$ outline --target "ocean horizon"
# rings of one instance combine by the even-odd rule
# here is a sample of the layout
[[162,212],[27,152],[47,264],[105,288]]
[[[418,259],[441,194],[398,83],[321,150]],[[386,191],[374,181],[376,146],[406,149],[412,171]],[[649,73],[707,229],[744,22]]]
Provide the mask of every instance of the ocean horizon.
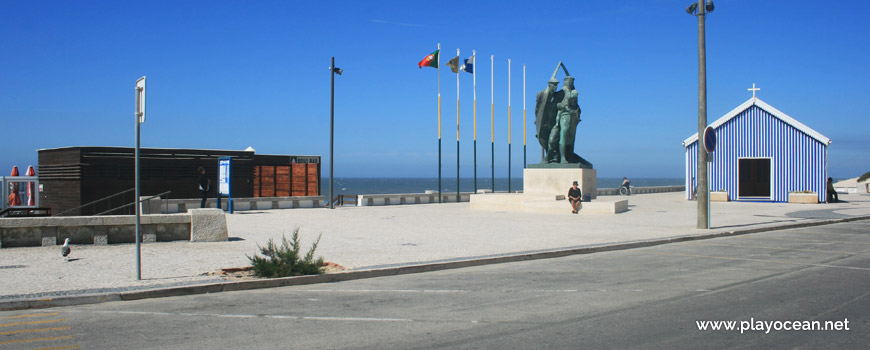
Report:
[[[428,190],[438,191],[438,177],[428,178],[359,178],[335,177],[333,187],[334,195],[388,194],[409,193],[423,193]],[[684,178],[630,178],[631,185],[640,187],[655,186],[684,185]],[[598,188],[617,188],[621,183],[623,178],[608,178],[598,178]],[[457,186],[456,178],[442,177],[441,186],[441,192],[456,192]],[[474,192],[475,184],[473,178],[460,178],[460,192]],[[492,177],[477,177],[477,189],[492,189]],[[495,191],[503,192],[508,190],[508,178],[497,178],[495,180]],[[523,183],[522,178],[511,178],[510,191],[518,191],[523,189]],[[329,192],[329,177],[323,177],[321,184],[321,193],[326,197]],[[566,191],[571,184],[565,184]]]

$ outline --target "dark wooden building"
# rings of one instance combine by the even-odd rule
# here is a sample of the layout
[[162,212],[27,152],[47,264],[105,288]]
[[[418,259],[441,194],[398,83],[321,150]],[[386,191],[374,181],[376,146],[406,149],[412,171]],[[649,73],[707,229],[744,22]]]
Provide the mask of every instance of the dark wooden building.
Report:
[[[250,151],[140,148],[141,196],[149,196],[171,191],[168,198],[199,198],[196,168],[202,165],[212,182],[211,198],[216,197],[218,162],[219,157],[232,157],[232,197],[320,196],[320,156],[268,155],[258,155]],[[133,202],[134,177],[135,165],[134,148],[112,147],[67,147],[38,150],[39,180],[44,190],[39,194],[42,207],[50,207],[55,214],[111,196],[115,196],[65,215],[91,215]]]

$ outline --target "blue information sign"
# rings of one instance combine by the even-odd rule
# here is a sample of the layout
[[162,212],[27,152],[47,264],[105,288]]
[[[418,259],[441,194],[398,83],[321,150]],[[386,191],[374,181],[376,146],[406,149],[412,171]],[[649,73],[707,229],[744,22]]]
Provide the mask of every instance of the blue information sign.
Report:
[[230,181],[231,177],[231,158],[221,157],[219,160],[218,183],[219,194],[224,196],[231,197]]
[[707,152],[710,153],[714,152],[716,145],[716,136],[714,128],[708,126],[705,130],[703,140],[704,146]]

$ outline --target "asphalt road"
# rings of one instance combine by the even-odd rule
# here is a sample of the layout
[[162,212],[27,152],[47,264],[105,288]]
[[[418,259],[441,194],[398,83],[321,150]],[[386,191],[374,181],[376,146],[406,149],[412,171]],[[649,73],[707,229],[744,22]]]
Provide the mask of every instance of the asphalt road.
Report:
[[[97,349],[600,349],[808,348],[868,349],[870,326],[870,221],[770,232],[621,251],[326,284],[100,304],[41,310],[24,310],[0,313],[0,349],[72,348]],[[754,326],[762,330],[699,330],[699,321],[736,321],[735,327]],[[842,330],[784,330],[799,327],[813,327],[812,321]]]

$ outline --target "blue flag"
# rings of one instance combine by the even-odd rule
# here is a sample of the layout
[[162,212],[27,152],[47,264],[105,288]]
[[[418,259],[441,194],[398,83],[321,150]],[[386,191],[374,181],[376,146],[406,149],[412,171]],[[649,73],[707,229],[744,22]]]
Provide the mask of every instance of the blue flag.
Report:
[[471,73],[473,74],[474,70],[474,60],[475,58],[473,54],[472,56],[467,59],[464,60],[464,64],[462,65],[460,69],[466,72]]

